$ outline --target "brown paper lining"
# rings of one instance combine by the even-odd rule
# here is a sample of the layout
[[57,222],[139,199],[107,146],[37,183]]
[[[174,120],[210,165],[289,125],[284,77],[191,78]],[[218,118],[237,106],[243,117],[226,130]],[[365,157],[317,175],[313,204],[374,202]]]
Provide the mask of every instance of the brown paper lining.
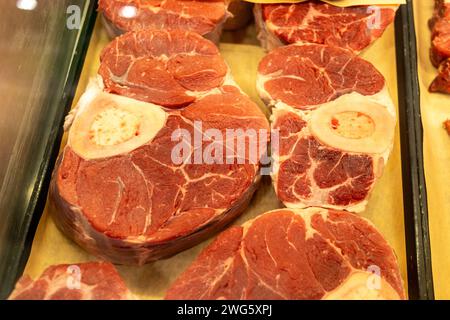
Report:
[[[367,209],[362,215],[372,221],[378,228],[395,250],[398,258],[402,277],[406,280],[406,260],[404,236],[401,163],[398,128],[397,128],[394,149],[383,176],[378,182],[372,195]],[[183,252],[169,259],[160,261],[141,267],[118,266],[118,270],[125,280],[131,291],[140,299],[163,299],[166,290],[175,279],[195,258],[198,254],[211,240],[209,240],[189,250]],[[48,265],[63,263],[77,263],[97,259],[87,253],[60,233],[56,227],[51,216],[49,206],[47,206],[39,225],[34,241],[31,253],[25,272],[33,277],[38,276]],[[268,115],[268,112],[258,97],[255,86],[256,75],[258,63],[265,54],[259,46],[248,44],[241,44],[221,43],[220,48],[222,54],[231,68],[233,75],[240,86]],[[397,86],[394,29],[391,25],[386,31],[383,37],[361,55],[376,65],[386,78],[393,100],[397,102]],[[96,74],[99,64],[99,56],[102,48],[110,41],[101,25],[98,21],[92,38],[74,102],[75,104],[86,87],[89,77]],[[277,199],[271,184],[270,177],[265,176],[249,207],[234,224],[240,224],[266,211],[282,207],[281,203]],[[238,40],[243,43],[255,43],[254,27],[250,26],[246,37],[242,33],[238,37],[227,34],[223,36],[226,41]]]
[[450,95],[428,93],[428,87],[437,74],[437,69],[432,66],[429,56],[429,51],[431,44],[431,33],[427,24],[433,13],[434,1],[413,0],[418,52],[418,63],[421,104],[422,123],[424,132],[424,162],[427,193],[433,275],[435,294],[436,299],[450,299],[450,166],[450,138],[443,127],[443,122],[450,118]]

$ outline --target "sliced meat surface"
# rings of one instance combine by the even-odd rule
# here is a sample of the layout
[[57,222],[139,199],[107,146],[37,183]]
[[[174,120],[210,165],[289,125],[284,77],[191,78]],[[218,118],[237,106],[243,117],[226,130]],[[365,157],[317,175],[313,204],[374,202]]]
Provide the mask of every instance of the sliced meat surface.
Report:
[[279,168],[275,175],[275,186],[279,198],[289,206],[295,206],[301,203],[305,206],[315,205],[337,207],[346,209],[365,201],[374,185],[376,178],[377,157],[371,155],[351,153],[328,147],[315,138],[308,129],[308,123],[294,112],[274,111],[275,121],[272,126],[274,130],[280,130],[280,141],[279,152],[275,155],[279,161]]
[[285,209],[268,212],[243,225],[232,227],[218,236],[216,240],[203,251],[191,265],[172,285],[167,292],[166,299],[183,300],[218,299],[236,300],[295,299],[405,299],[405,293],[395,254],[384,238],[369,221],[349,213],[318,208],[311,208],[303,210],[295,210]]
[[[258,71],[257,86],[260,96],[267,105],[273,107],[272,122],[272,131],[279,133],[278,149],[272,152],[275,161],[272,177],[277,195],[286,206],[294,208],[316,206],[359,212],[363,210],[376,180],[380,176],[393,144],[394,124],[384,132],[385,138],[365,142],[362,136],[370,136],[380,124],[390,122],[395,123],[395,110],[383,76],[373,65],[345,49],[313,44],[315,45],[291,45],[278,48],[266,55],[260,63]],[[348,139],[341,139],[347,133],[336,131],[337,127],[344,126],[345,130],[358,130],[364,115],[372,113],[373,104],[365,105],[370,101],[382,106],[383,119],[377,124],[368,120],[368,131]],[[331,117],[327,128],[322,127],[319,131],[312,130],[313,119],[320,119],[323,109],[329,110],[324,114],[330,114],[339,107],[343,110]],[[377,150],[348,149],[347,143],[352,144],[361,141],[361,145],[374,146],[379,143],[384,143],[386,148]],[[352,114],[356,114],[347,127],[344,122],[340,123],[339,117]],[[318,135],[323,128],[331,132],[325,136],[336,143],[330,144],[324,140],[324,135]],[[346,101],[338,105],[332,105],[339,101]],[[351,124],[352,120],[360,124]]]
[[[257,5],[255,12],[256,18],[260,23],[260,38],[269,50],[274,46],[295,43],[310,43],[330,45],[348,49],[357,53],[363,50],[382,35],[384,31],[394,20],[397,6],[363,6],[339,7],[320,1],[306,1],[301,3],[289,4],[265,4]],[[275,40],[266,38],[276,38]]]
[[355,92],[365,95],[373,95],[381,91],[385,85],[385,80],[379,71],[370,63],[344,49],[320,45],[291,45],[278,48],[264,57],[259,65],[258,88],[260,94],[266,103],[273,104],[280,102],[299,109],[311,109],[319,105],[333,100],[347,93]]
[[106,91],[139,100],[153,103],[170,108],[180,108],[194,102],[199,95],[221,86],[224,82],[228,69],[216,46],[211,42],[194,33],[178,30],[172,31],[144,30],[135,32],[130,32],[113,40],[102,52],[99,73],[103,79]]
[[227,4],[222,0],[99,0],[99,9],[111,23],[123,32],[140,30],[145,29],[172,30],[176,29],[195,32],[201,35],[206,35],[215,32],[223,24],[227,17]]
[[33,280],[28,276],[24,276],[19,280],[9,298],[11,300],[128,300],[133,298],[122,278],[112,264],[104,262],[91,262],[89,263],[56,265],[48,267],[39,278]]
[[[77,152],[69,142],[61,157],[52,181],[51,196],[56,207],[55,218],[58,225],[64,232],[89,251],[113,262],[123,264],[141,264],[172,255],[197,243],[223,227],[241,213],[249,202],[259,180],[260,157],[266,152],[269,129],[268,121],[257,105],[235,87],[225,86],[220,93],[207,95],[181,110],[171,111],[162,127],[151,141],[126,152],[103,158],[87,159]],[[250,134],[262,130],[266,136]],[[188,146],[187,151],[180,149],[180,145]],[[223,138],[230,132],[234,134],[229,138]],[[157,108],[153,104],[142,108]],[[85,114],[90,114],[89,109],[84,109]],[[244,137],[243,141],[235,143],[233,139],[237,141]],[[219,133],[222,137],[213,137]]]

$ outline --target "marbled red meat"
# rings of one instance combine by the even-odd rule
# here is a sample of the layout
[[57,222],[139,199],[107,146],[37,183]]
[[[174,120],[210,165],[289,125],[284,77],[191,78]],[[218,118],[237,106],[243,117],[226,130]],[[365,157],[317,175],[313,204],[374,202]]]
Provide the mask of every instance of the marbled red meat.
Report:
[[218,39],[223,24],[227,17],[227,4],[222,0],[99,0],[99,9],[110,23],[118,29],[115,33],[140,30],[145,29],[169,30],[180,29],[178,30],[192,31],[210,38]]
[[9,298],[11,300],[128,300],[133,298],[122,278],[112,264],[104,262],[91,262],[89,263],[56,265],[48,267],[39,278],[33,280],[28,276],[24,276],[19,280]]
[[296,114],[287,112],[275,112],[276,120],[273,124],[273,129],[280,130],[280,147],[278,157],[287,159],[280,163],[276,187],[278,191],[279,198],[288,203],[295,203],[301,200],[306,201],[322,201],[326,205],[346,207],[365,200],[373,186],[375,179],[375,166],[374,159],[371,155],[353,154],[324,146],[311,135],[301,133],[307,127],[307,123]]
[[343,209],[357,212],[363,210],[375,182],[381,172],[389,154],[389,148],[382,153],[347,152],[335,146],[331,147],[316,137],[310,128],[310,121],[314,114],[331,103],[349,95],[355,96],[359,99],[375,101],[386,106],[389,111],[389,118],[395,119],[394,107],[387,91],[384,78],[374,66],[347,50],[340,48],[314,44],[310,45],[291,45],[277,48],[264,57],[260,63],[258,71],[257,87],[260,95],[264,102],[273,108],[272,129],[279,132],[280,139],[279,148],[273,152],[275,162],[273,180],[278,197],[289,207],[318,206]]
[[216,46],[209,41],[192,32],[144,30],[128,33],[113,40],[103,51],[101,55],[101,64],[99,72],[103,79],[106,91],[170,108],[177,108],[185,106],[195,101],[197,96],[201,93],[221,86],[224,82],[228,69]]
[[302,3],[288,4],[262,4],[255,7],[256,20],[259,24],[260,32],[259,37],[265,47],[270,50],[274,47],[285,44],[298,43],[307,43],[324,44],[348,49],[354,52],[360,52],[381,36],[386,28],[394,21],[397,6],[365,6],[339,7],[319,1],[307,1]]
[[[54,215],[58,227],[67,235],[91,253],[120,264],[141,264],[169,256],[196,244],[225,226],[241,213],[249,202],[259,180],[260,157],[266,152],[267,136],[247,136],[243,144],[234,143],[234,151],[231,155],[225,151],[221,154],[214,152],[213,162],[204,156],[213,144],[224,150],[230,141],[213,139],[208,134],[208,129],[218,130],[225,138],[227,130],[243,130],[244,135],[250,130],[263,130],[265,135],[269,133],[268,121],[255,103],[233,86],[225,86],[213,94],[206,95],[184,109],[167,112],[167,117],[161,128],[151,140],[129,151],[119,152],[111,157],[85,158],[71,143],[71,135],[57,166],[51,185],[50,195],[56,208]],[[180,142],[172,136],[178,130],[182,130],[195,140],[189,142],[189,153],[183,162],[176,162],[172,156]],[[252,159],[251,153],[240,154],[238,148],[251,151],[254,143],[259,153]],[[90,115],[89,107],[85,108],[75,119]],[[195,163],[196,151],[200,149],[200,162]],[[201,139],[199,148],[195,141],[197,134]],[[141,108],[160,108],[149,104]],[[115,99],[107,103],[114,108]],[[86,92],[87,98],[93,94]]]
[[341,48],[318,45],[290,45],[273,50],[261,60],[258,71],[260,76],[260,91],[266,91],[270,97],[264,97],[265,100],[269,99],[280,101],[299,109],[309,109],[335,99],[344,94],[352,92],[357,92],[363,95],[372,95],[382,90],[385,84],[383,76],[368,62]]
[[[236,299],[247,300],[288,299],[405,299],[405,294],[395,254],[386,241],[369,221],[349,213],[318,208],[310,208],[303,210],[295,210],[285,209],[268,212],[241,226],[232,227],[218,236],[216,240],[203,251],[185,272],[181,274],[168,290],[166,299],[188,300],[211,299]],[[372,288],[366,278],[373,271],[378,272],[379,286]],[[360,275],[365,281],[357,280]]]

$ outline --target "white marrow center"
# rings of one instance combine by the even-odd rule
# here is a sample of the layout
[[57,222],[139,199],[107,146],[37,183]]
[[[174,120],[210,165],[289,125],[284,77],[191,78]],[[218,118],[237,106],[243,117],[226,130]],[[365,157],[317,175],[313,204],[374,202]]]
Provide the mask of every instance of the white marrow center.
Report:
[[324,144],[334,148],[350,152],[373,154],[380,154],[384,152],[391,146],[394,136],[396,120],[386,107],[363,97],[353,96],[351,97],[342,97],[335,101],[325,104],[313,112],[311,116],[310,129],[313,135]]
[[68,144],[79,156],[85,159],[92,159],[105,158],[129,152],[151,141],[162,128],[165,124],[167,116],[165,111],[159,106],[124,97],[97,91],[95,96],[89,99],[84,99],[87,105],[82,106],[82,110],[76,116],[69,133],[69,139]]

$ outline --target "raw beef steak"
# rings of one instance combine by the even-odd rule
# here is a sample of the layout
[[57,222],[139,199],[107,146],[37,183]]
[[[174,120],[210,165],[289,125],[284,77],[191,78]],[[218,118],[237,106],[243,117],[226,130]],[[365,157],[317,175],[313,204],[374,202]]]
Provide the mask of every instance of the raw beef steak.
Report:
[[290,299],[404,299],[405,295],[396,256],[386,241],[369,221],[349,213],[318,208],[310,208],[302,210],[283,209],[266,213],[243,225],[233,227],[224,232],[210,245],[204,250],[192,264],[175,282],[167,292],[166,299],[192,300],[205,299]]
[[33,280],[28,276],[23,276],[18,282],[15,289],[11,294],[9,300],[128,300],[133,298],[122,279],[112,264],[104,262],[91,262],[73,265],[56,265],[48,267],[38,279]]
[[430,21],[430,27],[432,31],[432,44],[430,52],[430,57],[433,65],[439,69],[439,74],[429,87],[430,92],[438,92],[450,94],[450,3],[446,3],[442,0],[436,1],[434,16]]
[[186,32],[177,30],[171,31],[143,30],[135,32],[130,32],[113,40],[102,52],[99,73],[103,78],[106,91],[171,108],[183,107],[195,101],[198,97],[203,95],[207,92],[224,84],[229,70],[218,49],[213,43],[192,32]]
[[[205,91],[186,107],[174,110],[165,109],[157,105],[103,92],[101,82],[92,84],[80,100],[69,133],[68,144],[60,158],[52,180],[50,193],[56,208],[54,216],[57,224],[61,230],[90,252],[119,264],[141,264],[172,255],[198,243],[225,226],[241,213],[249,202],[259,180],[260,159],[266,151],[270,127],[261,109],[234,85],[226,85]],[[183,42],[177,38],[177,33],[170,33],[172,42],[166,42],[166,52],[159,46],[160,54],[169,56],[180,47],[210,51],[210,42],[188,32]],[[202,73],[202,67],[211,70],[211,60],[194,62],[195,53],[184,59],[179,59],[176,67],[180,74],[190,74],[187,68],[195,66],[197,73]],[[142,63],[138,73],[145,84],[156,70],[153,63]],[[155,38],[159,31],[146,31],[150,36],[139,32],[128,34],[113,43],[117,44],[126,39]],[[155,97],[152,101],[160,99],[151,87],[142,87],[137,98]],[[203,77],[185,81],[192,87],[201,85]],[[119,92],[133,97],[131,81],[127,81],[127,89]],[[194,49],[186,49],[181,52],[190,52]],[[107,64],[103,54],[103,65]],[[132,73],[128,70],[128,80]],[[107,84],[106,91],[111,91]]]
[[394,130],[396,121],[395,109],[386,87],[384,78],[371,64],[347,50],[339,48],[313,44],[311,45],[291,45],[275,49],[260,62],[257,81],[257,87],[260,95],[267,105],[273,107],[272,128],[279,132],[280,140],[278,150],[273,151],[274,162],[272,179],[278,196],[288,208],[316,206],[360,212],[364,209],[370,192],[376,180],[381,174],[393,145]]
[[302,3],[290,4],[255,4],[255,17],[259,31],[258,35],[263,47],[269,50],[285,44],[296,43],[310,43],[323,44],[345,48],[357,53],[361,51],[382,35],[384,31],[394,20],[397,6],[357,6],[342,8],[318,1],[307,1]]
[[218,42],[223,25],[228,16],[227,7],[227,3],[222,0],[99,0],[99,11],[102,12],[111,36],[116,36],[124,32],[146,29],[171,30],[176,29],[195,32],[213,41]]

